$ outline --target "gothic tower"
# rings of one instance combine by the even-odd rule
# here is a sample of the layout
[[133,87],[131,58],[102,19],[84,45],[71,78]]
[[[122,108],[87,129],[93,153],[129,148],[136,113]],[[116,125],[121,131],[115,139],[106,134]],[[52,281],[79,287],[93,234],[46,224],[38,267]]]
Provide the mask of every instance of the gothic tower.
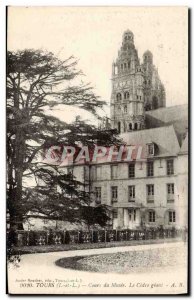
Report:
[[166,106],[165,95],[165,89],[159,77],[157,69],[153,64],[153,56],[150,51],[146,51],[143,56],[143,63],[140,64],[137,51],[134,44],[134,34],[128,30],[124,32],[122,40],[122,46],[118,52],[118,56],[116,60],[112,65],[112,83],[111,106],[111,127],[117,129],[119,133],[136,130],[140,130],[145,128],[145,111],[159,108]]
[[120,133],[133,130],[138,130],[144,128],[144,76],[142,67],[140,64],[137,51],[134,44],[134,34],[128,30],[123,33],[122,45],[118,53],[118,57],[112,65],[112,84],[111,107],[111,128],[117,128]]
[[158,74],[158,72],[156,68],[153,64],[153,57],[152,53],[148,50],[143,54],[143,60],[142,67],[144,71],[144,92],[145,110],[151,110],[166,106],[166,102],[164,85],[162,84]]

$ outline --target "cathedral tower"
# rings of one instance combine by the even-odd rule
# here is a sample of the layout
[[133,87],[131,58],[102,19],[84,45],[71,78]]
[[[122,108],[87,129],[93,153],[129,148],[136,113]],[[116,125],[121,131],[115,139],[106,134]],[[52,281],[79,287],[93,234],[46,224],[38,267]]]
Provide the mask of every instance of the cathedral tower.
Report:
[[148,50],[143,54],[143,62],[142,67],[144,70],[144,92],[145,110],[151,110],[166,106],[165,91],[164,87],[159,77],[158,72],[156,68],[153,64],[153,57],[152,53]]
[[120,133],[133,130],[138,130],[144,128],[144,97],[143,88],[144,80],[143,71],[139,61],[138,54],[134,44],[134,34],[128,30],[123,33],[122,45],[118,53],[118,57],[112,66],[112,84],[111,107],[111,128],[117,128]]
[[164,88],[160,80],[156,69],[153,63],[153,57],[150,51],[145,51],[143,58],[143,63],[140,64],[137,51],[134,44],[134,34],[128,30],[123,33],[121,49],[118,52],[118,56],[112,65],[112,83],[111,106],[111,127],[117,129],[119,133],[136,130],[144,129],[145,125],[144,121],[145,119],[145,110],[154,109],[165,106],[165,93]]

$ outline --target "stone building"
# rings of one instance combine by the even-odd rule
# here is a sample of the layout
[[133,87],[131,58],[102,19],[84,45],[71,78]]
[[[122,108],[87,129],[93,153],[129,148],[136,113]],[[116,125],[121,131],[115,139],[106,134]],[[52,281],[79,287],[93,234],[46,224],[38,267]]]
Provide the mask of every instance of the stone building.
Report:
[[[118,57],[112,66],[112,90],[110,108],[110,125],[106,117],[104,127],[117,128],[124,143],[129,146],[134,145],[140,145],[146,149],[146,156],[142,159],[136,159],[129,162],[118,161],[83,164],[78,166],[64,167],[64,172],[71,172],[80,181],[84,181],[89,188],[94,205],[105,204],[110,208],[111,221],[107,227],[112,228],[127,228],[156,227],[161,225],[165,227],[182,227],[187,226],[188,196],[188,105],[182,105],[171,107],[166,107],[165,90],[161,82],[156,68],[153,64],[153,56],[150,51],[146,51],[143,56],[143,63],[140,62],[134,43],[134,34],[128,30],[123,33],[122,46],[118,53]],[[66,224],[66,228],[71,228]]]
[[[140,145],[146,149],[146,157],[133,160],[129,162],[117,161],[98,163],[94,163],[70,166],[66,168],[65,172],[71,172],[80,181],[84,181],[85,185],[89,188],[94,205],[106,204],[110,209],[111,220],[107,228],[122,229],[135,229],[143,227],[157,227],[162,225],[165,228],[175,227],[182,228],[187,225],[188,197],[188,138],[187,127],[184,127],[185,122],[185,118],[181,119],[179,123],[180,128],[185,128],[185,135],[175,130],[175,121],[172,114],[172,119],[171,124],[165,125],[157,127],[156,125],[159,119],[153,124],[153,128],[123,133],[120,136],[126,145]],[[181,111],[186,112],[186,106],[177,106],[172,109],[181,115]],[[180,144],[178,137],[180,133],[182,137]],[[164,109],[168,112],[172,107]]]
[[110,225],[114,228],[138,228],[144,226],[182,227],[187,225],[188,191],[188,105],[183,105],[172,107],[166,107],[165,89],[159,77],[158,72],[153,63],[153,56],[150,51],[146,51],[143,55],[143,63],[140,62],[137,51],[134,44],[134,36],[132,32],[128,30],[123,33],[122,45],[118,53],[118,57],[112,65],[112,86],[110,114],[111,127],[116,128],[121,135],[123,142],[129,145],[141,145],[147,148],[147,157],[143,160],[136,160],[130,163],[121,162],[117,163],[106,163],[101,165],[91,166],[91,183],[95,204],[105,204],[112,208],[112,221]]
[[118,56],[112,65],[112,83],[111,106],[111,116],[110,114],[112,128],[117,128],[120,133],[135,130],[139,130],[145,128],[145,111],[161,107],[165,107],[166,103],[165,96],[165,89],[160,79],[156,68],[153,64],[153,56],[150,51],[146,51],[143,56],[143,61],[141,64],[134,43],[134,34],[128,30],[123,33],[122,46],[118,52]]
[[128,145],[140,144],[147,147],[147,158],[144,160],[136,160],[129,163],[123,162],[118,163],[116,162],[91,167],[93,170],[92,187],[95,197],[94,201],[98,204],[100,203],[108,205],[112,208],[112,228],[138,228],[144,226],[151,227],[161,225],[165,227],[184,227],[187,223],[188,179],[187,171],[188,167],[187,161],[188,157],[187,137],[183,142],[181,147],[179,143],[173,125],[150,129],[147,129],[136,132],[124,133],[121,136]]

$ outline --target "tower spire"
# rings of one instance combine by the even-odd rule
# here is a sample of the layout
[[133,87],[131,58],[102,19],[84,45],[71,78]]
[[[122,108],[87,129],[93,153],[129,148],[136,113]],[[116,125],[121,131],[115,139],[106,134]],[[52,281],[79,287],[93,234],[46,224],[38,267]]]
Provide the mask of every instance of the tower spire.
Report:
[[143,77],[143,73],[140,65],[138,56],[137,51],[134,44],[134,35],[132,31],[127,30],[123,33],[122,40],[122,44],[120,49],[118,53],[118,57],[114,63],[114,71],[112,77],[112,85],[111,108],[111,112],[112,128],[117,128],[119,132],[122,132],[142,129],[144,126],[144,108],[143,87],[144,81]]

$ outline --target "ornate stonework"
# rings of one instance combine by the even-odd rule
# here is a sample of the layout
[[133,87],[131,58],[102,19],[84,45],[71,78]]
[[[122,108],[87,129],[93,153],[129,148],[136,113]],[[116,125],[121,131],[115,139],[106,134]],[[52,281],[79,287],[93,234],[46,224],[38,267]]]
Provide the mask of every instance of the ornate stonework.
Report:
[[116,60],[112,65],[112,83],[111,106],[111,128],[117,128],[119,132],[124,132],[134,130],[140,130],[145,128],[144,117],[145,110],[150,110],[165,106],[165,91],[158,74],[157,70],[153,64],[153,57],[151,51],[146,51],[143,56],[143,63],[140,64],[137,51],[134,44],[134,34],[128,30],[124,32],[122,40],[122,46],[118,52],[118,56]]

